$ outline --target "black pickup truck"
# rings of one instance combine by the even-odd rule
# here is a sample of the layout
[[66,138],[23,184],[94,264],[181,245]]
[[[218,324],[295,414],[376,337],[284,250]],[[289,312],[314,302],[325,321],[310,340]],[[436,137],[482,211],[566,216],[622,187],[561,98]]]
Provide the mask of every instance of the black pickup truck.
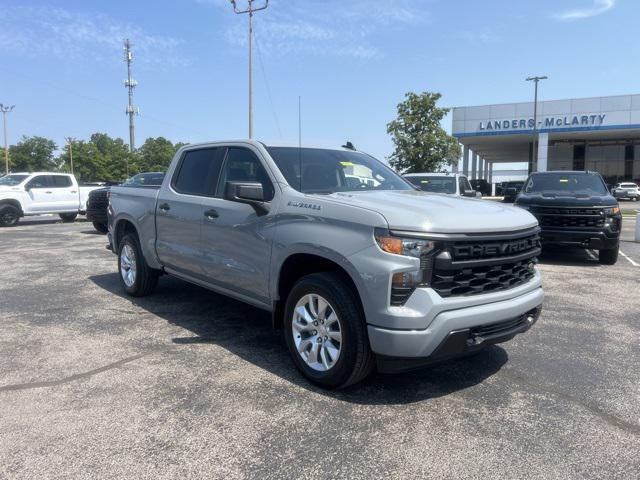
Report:
[[617,262],[622,219],[617,200],[611,195],[599,173],[587,171],[551,171],[531,174],[515,201],[516,205],[529,211],[538,219],[541,230],[542,246],[552,244],[570,246],[599,250],[599,263],[611,265]]

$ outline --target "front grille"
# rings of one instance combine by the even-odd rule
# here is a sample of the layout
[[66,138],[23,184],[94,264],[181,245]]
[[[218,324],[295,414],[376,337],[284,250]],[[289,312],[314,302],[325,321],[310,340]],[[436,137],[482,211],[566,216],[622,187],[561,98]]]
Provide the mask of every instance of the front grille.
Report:
[[444,242],[442,250],[436,254],[431,282],[431,287],[442,297],[462,296],[480,294],[510,289],[528,282],[534,275],[534,266],[540,251],[540,239],[537,230],[519,235],[509,235],[499,236],[489,239],[472,239]]
[[96,209],[106,209],[108,206],[108,202],[109,202],[106,191],[102,192],[91,192],[89,196],[87,204],[87,208]]
[[545,229],[590,230],[601,229],[604,227],[605,219],[603,208],[587,208],[565,207],[534,207],[529,210],[538,220],[541,228]]

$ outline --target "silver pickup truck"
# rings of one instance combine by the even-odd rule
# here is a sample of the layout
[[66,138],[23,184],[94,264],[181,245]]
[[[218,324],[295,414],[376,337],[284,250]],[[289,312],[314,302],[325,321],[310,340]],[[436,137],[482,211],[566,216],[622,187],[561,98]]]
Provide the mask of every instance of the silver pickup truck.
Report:
[[508,340],[531,327],[539,317],[543,300],[540,276],[534,264],[540,252],[538,221],[527,211],[493,202],[420,192],[381,162],[364,153],[345,148],[336,149],[266,145],[256,141],[232,141],[189,145],[178,150],[159,190],[113,187],[109,209],[109,243],[118,258],[118,270],[125,291],[134,296],[151,294],[161,274],[167,273],[272,312],[274,326],[282,329],[294,363],[308,379],[325,387],[343,387],[362,380],[377,367],[381,373],[408,370],[473,352],[485,346]]

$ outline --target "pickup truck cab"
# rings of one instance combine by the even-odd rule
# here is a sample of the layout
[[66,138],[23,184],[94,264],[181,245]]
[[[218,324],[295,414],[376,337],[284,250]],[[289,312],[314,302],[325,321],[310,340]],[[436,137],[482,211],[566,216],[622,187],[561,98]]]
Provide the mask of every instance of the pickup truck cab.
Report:
[[16,225],[21,217],[32,215],[51,214],[58,214],[63,222],[73,222],[79,213],[84,213],[89,192],[100,187],[80,187],[74,175],[50,172],[37,172],[33,173],[13,173],[0,177],[0,226],[11,226]]
[[308,379],[325,387],[343,387],[365,378],[375,367],[384,373],[415,368],[472,352],[491,344],[502,342],[530,328],[538,319],[543,299],[541,279],[535,265],[539,249],[537,220],[525,210],[492,202],[418,191],[386,165],[366,154],[347,148],[321,148],[268,145],[252,140],[192,144],[178,150],[159,190],[112,187],[109,210],[109,242],[118,259],[119,278],[125,291],[132,296],[150,295],[163,272],[272,312],[273,326],[281,328],[294,363]]
[[529,176],[515,202],[517,206],[525,209],[537,217],[541,228],[542,245],[556,245],[599,250],[599,263],[610,265],[615,264],[618,258],[619,238],[622,226],[622,217],[617,200],[610,194],[606,185],[599,173],[590,171],[552,171],[533,173]]

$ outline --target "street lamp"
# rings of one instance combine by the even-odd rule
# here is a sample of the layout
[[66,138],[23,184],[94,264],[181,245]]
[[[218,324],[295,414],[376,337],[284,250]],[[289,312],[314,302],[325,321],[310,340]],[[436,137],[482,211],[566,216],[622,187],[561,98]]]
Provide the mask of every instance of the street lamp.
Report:
[[237,10],[236,0],[230,0],[231,3],[236,14],[243,14],[248,13],[249,23],[248,21],[249,29],[248,41],[249,53],[248,67],[249,71],[248,91],[249,97],[248,101],[249,119],[249,138],[251,139],[253,135],[252,101],[252,37],[253,33],[252,26],[252,18],[254,12],[266,9],[268,6],[268,0],[266,0],[263,6],[256,8],[252,7],[255,0],[248,0],[248,8],[244,10]]
[[2,112],[3,116],[4,143],[4,150],[5,162],[6,174],[9,174],[9,161],[8,152],[7,137],[6,114],[10,112],[14,109],[15,105],[7,106],[0,103],[0,111]]
[[533,81],[535,86],[534,89],[534,120],[533,130],[532,155],[531,168],[532,170],[534,160],[536,162],[536,157],[537,129],[537,109],[538,87],[538,82],[549,78],[546,76],[534,76],[526,78],[526,81]]

